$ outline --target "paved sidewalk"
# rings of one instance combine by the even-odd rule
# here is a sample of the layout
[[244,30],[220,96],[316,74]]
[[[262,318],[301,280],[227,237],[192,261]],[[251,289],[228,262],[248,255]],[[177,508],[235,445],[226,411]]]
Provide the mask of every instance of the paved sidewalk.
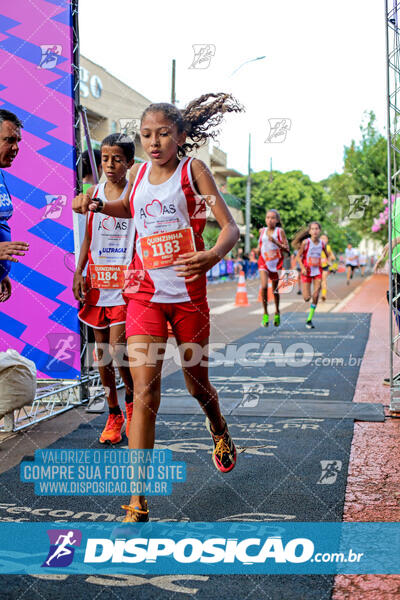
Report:
[[[388,417],[384,423],[355,422],[345,501],[343,521],[381,521],[400,522],[400,420]],[[380,402],[384,405],[387,416],[390,401],[389,388],[383,385],[381,380],[389,375],[389,318],[386,294],[388,283],[388,275],[375,275],[360,287],[358,291],[342,308],[342,312],[372,312],[370,335],[361,367],[353,402]],[[392,600],[400,596],[400,575],[340,575],[335,578],[333,600]]]

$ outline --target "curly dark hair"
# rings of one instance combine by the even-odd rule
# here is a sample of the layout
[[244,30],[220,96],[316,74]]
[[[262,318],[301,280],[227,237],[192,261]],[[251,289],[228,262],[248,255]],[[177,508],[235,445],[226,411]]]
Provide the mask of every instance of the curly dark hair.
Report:
[[206,143],[209,138],[215,140],[219,134],[219,130],[209,131],[209,130],[218,126],[222,121],[225,113],[232,112],[242,112],[245,110],[232,95],[227,93],[209,93],[203,95],[189,103],[185,109],[181,110],[169,103],[155,103],[148,106],[142,114],[141,123],[148,112],[163,112],[166,118],[176,125],[179,134],[185,131],[191,142],[185,142],[182,146],[178,146],[177,156],[182,159],[188,151],[196,150]]
[[316,224],[317,224],[322,232],[322,228],[320,223],[316,221],[312,221],[305,227],[298,231],[292,241],[292,247],[296,250],[300,248],[302,241],[310,237],[310,229],[311,225]]

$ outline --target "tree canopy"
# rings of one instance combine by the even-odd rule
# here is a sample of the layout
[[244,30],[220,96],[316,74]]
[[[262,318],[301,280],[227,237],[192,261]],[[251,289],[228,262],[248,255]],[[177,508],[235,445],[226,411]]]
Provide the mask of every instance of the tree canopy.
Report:
[[[251,208],[252,246],[256,245],[258,238],[258,231],[265,223],[266,210],[273,208],[280,212],[283,226],[290,242],[298,230],[313,220],[319,221],[324,232],[328,234],[330,241],[336,252],[343,252],[349,242],[356,247],[362,238],[374,238],[382,241],[386,239],[387,233],[385,226],[375,234],[370,230],[374,220],[384,209],[383,199],[387,196],[386,179],[386,140],[376,129],[374,112],[369,112],[365,117],[360,127],[361,137],[357,143],[353,139],[349,146],[344,148],[344,168],[342,173],[334,173],[321,182],[313,182],[308,175],[296,170],[284,173],[277,171],[262,171],[251,174]],[[229,192],[240,198],[245,206],[246,188],[247,177],[229,178],[228,185]]]

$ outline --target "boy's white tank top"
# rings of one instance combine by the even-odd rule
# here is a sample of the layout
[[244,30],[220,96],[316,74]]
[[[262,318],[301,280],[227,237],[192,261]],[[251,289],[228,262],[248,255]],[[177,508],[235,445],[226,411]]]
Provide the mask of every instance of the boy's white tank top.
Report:
[[[87,263],[106,266],[115,265],[129,265],[132,261],[134,246],[135,228],[133,219],[118,218],[91,212],[88,217],[88,231],[90,239],[90,246]],[[116,306],[125,304],[121,289],[99,289],[91,288],[87,294],[85,303],[96,306]],[[96,186],[93,196],[106,201],[105,192],[105,182]],[[119,199],[123,199],[128,187],[127,183]],[[90,286],[89,269],[87,280]]]

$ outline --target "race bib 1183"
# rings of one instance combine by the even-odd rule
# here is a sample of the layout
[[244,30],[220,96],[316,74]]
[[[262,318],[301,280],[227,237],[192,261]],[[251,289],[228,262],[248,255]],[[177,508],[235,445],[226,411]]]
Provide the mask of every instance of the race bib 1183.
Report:
[[194,237],[192,227],[188,228],[147,236],[140,239],[143,261],[143,267],[147,270],[161,268],[171,266],[179,256],[186,253],[195,251]]

